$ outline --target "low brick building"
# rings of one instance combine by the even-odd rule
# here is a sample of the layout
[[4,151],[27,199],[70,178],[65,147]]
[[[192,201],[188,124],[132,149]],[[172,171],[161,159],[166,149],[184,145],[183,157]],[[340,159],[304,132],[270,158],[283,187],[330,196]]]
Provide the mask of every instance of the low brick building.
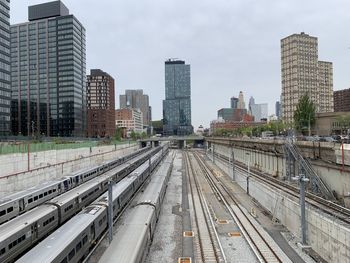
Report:
[[115,124],[117,128],[122,128],[123,130],[123,138],[128,137],[128,134],[133,131],[137,133],[141,133],[144,131],[143,128],[143,116],[142,112],[138,109],[126,108],[122,108],[124,109],[119,109],[115,111]]

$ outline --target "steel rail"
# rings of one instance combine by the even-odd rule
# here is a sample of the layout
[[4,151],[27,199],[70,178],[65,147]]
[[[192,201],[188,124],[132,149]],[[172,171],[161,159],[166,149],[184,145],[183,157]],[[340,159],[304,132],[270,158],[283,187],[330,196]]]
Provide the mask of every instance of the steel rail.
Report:
[[[219,178],[218,181],[223,190],[220,190],[216,184],[213,178],[213,170],[206,165],[200,158],[196,152],[194,155],[207,179],[211,182],[211,187],[215,188],[215,190],[219,195],[231,215],[238,225],[249,244],[260,262],[284,262],[280,257],[275,251],[266,239],[260,232],[256,227],[252,221],[246,214],[243,210],[238,203],[236,199]],[[235,209],[229,204],[232,203]],[[223,191],[226,193],[224,195]],[[228,197],[230,200],[229,202]]]
[[[204,198],[201,194],[199,185],[195,178],[194,171],[191,161],[187,153],[185,151],[186,166],[188,174],[191,196],[193,197],[191,198],[194,215],[195,222],[197,227],[198,237],[200,252],[201,262],[220,262],[220,258],[217,252],[214,244],[215,240],[210,230],[210,227],[208,221],[209,214],[206,215],[205,210],[203,202],[203,198]],[[197,195],[193,194],[195,190]],[[201,224],[204,220],[205,224]]]

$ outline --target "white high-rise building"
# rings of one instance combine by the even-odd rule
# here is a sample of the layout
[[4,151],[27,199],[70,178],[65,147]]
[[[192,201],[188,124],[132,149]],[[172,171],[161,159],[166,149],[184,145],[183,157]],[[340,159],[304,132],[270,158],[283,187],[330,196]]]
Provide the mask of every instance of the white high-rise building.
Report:
[[244,96],[242,91],[240,91],[239,95],[237,108],[240,109],[246,109],[244,100]]
[[316,37],[310,36],[303,32],[300,34],[293,34],[281,40],[281,63],[282,85],[281,103],[282,117],[285,122],[290,123],[293,121],[294,112],[298,103],[300,98],[307,93],[316,106],[316,112],[333,112],[333,82],[332,63],[318,61],[318,41]]

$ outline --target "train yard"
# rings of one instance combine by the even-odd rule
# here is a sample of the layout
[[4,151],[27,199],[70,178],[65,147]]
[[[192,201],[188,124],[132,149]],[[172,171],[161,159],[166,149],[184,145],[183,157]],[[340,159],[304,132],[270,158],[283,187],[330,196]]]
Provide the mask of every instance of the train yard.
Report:
[[[10,196],[0,201],[0,211],[5,211],[0,219],[0,262],[55,262],[59,263],[78,262],[95,263],[106,262],[176,262],[180,263],[199,262],[314,262],[312,258],[288,246],[288,240],[281,240],[270,234],[276,229],[283,230],[274,226],[270,228],[261,223],[264,213],[259,213],[258,218],[251,204],[251,197],[241,188],[233,183],[229,177],[209,160],[204,151],[196,150],[170,150],[167,143],[157,147],[146,147],[135,152],[92,168],[78,171],[61,179],[46,183]],[[350,211],[337,204],[332,203],[312,194],[307,194],[307,201],[310,206],[315,206],[332,215],[344,224],[348,224]],[[298,194],[296,187],[261,173],[255,169],[250,169],[249,176],[253,179],[268,185],[297,198]],[[247,167],[239,162],[235,163],[236,173],[247,175]],[[230,160],[218,153],[214,158],[230,167]],[[109,217],[113,223],[113,228],[109,227]],[[264,220],[271,221],[269,214]]]

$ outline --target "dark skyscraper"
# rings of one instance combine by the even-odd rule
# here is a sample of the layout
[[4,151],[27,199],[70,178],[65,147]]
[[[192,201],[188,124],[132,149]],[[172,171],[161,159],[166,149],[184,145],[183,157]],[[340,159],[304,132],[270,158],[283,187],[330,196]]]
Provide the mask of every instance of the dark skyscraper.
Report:
[[12,131],[14,135],[30,135],[63,136],[85,136],[86,122],[86,57],[85,30],[81,23],[73,16],[60,0],[28,7],[29,22],[19,24],[11,26],[11,78],[12,100],[11,104],[12,114]]
[[275,114],[278,119],[282,118],[281,117],[281,106],[280,101],[276,101],[275,108]]
[[187,135],[193,133],[193,128],[191,124],[191,86],[190,65],[186,65],[185,61],[168,59],[165,63],[165,100],[163,100],[163,124],[164,135]]
[[231,108],[233,109],[237,109],[238,105],[238,98],[234,97],[231,97],[230,101],[231,103]]
[[11,99],[10,76],[10,14],[10,0],[2,0],[0,3],[0,66],[0,135],[8,135],[10,132],[10,105]]

